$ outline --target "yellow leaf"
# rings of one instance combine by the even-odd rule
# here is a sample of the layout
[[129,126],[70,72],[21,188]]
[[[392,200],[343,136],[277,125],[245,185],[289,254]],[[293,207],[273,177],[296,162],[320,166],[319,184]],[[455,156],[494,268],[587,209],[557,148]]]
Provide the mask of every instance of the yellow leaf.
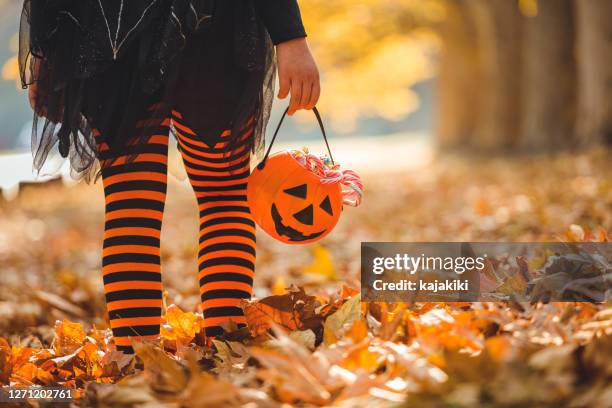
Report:
[[164,317],[165,321],[160,330],[160,335],[163,339],[170,340],[178,340],[184,343],[188,343],[200,330],[200,317],[194,313],[182,311],[179,307],[173,304],[168,307]]
[[342,305],[336,312],[332,314],[325,320],[324,327],[324,341],[326,345],[334,344],[341,336],[345,325],[351,323],[360,318],[361,310],[360,296],[354,296]]
[[273,295],[282,295],[284,294],[287,287],[286,283],[283,277],[279,276],[274,283],[271,289]]
[[350,329],[347,331],[346,336],[352,339],[353,343],[358,343],[364,339],[368,336],[368,328],[365,320],[358,319],[354,321]]
[[323,277],[327,280],[336,280],[338,279],[331,255],[329,251],[325,247],[317,245],[313,248],[312,252],[314,258],[312,263],[304,268],[304,273],[313,275]]

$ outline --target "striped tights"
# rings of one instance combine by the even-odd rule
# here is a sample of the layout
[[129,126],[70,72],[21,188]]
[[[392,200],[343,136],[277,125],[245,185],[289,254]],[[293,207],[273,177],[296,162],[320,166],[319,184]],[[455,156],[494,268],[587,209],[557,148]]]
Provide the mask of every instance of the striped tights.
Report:
[[[235,149],[228,156],[224,149],[229,131],[224,132],[219,142],[211,147],[202,142],[184,122],[179,112],[174,111],[171,118],[155,129],[147,143],[132,145],[125,149],[125,156],[115,157],[109,155],[108,146],[99,137],[98,144],[99,157],[103,165],[102,174],[105,198],[105,225],[102,269],[108,313],[117,349],[132,354],[131,339],[155,339],[159,336],[162,308],[162,289],[160,259],[160,238],[167,185],[167,171],[169,128],[171,122],[174,127],[179,149],[198,204],[200,224],[198,260],[199,270],[199,285],[204,317],[205,336],[217,336],[223,332],[222,324],[233,320],[240,327],[245,325],[245,318],[239,305],[242,299],[251,297],[255,262],[255,225],[249,212],[246,194],[250,155],[249,140],[252,128],[246,129]],[[135,154],[133,162],[126,164],[126,159]],[[109,159],[111,164],[103,166]]]

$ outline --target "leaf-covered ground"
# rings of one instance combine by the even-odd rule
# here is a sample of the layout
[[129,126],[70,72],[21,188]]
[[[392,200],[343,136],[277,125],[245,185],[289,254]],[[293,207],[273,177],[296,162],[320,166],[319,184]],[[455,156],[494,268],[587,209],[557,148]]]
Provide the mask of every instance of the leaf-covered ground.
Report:
[[395,404],[410,406],[612,406],[612,309],[609,304],[567,303],[541,304],[508,303],[392,304],[358,302],[360,241],[605,241],[612,229],[612,168],[607,150],[572,155],[493,159],[439,156],[427,167],[399,172],[361,169],[367,190],[362,207],[345,211],[337,229],[318,246],[284,246],[259,234],[255,299],[243,305],[251,328],[231,333],[207,347],[201,337],[196,274],[197,230],[195,202],[186,184],[173,180],[170,188],[162,240],[163,275],[167,308],[161,343],[136,344],[138,360],[131,360],[114,350],[106,327],[100,269],[103,203],[100,184],[65,187],[59,183],[24,187],[16,200],[0,203],[0,384],[5,385],[65,385],[80,390],[80,405],[117,407],[146,406],[225,406],[276,407],[286,403],[299,405],[384,406]]

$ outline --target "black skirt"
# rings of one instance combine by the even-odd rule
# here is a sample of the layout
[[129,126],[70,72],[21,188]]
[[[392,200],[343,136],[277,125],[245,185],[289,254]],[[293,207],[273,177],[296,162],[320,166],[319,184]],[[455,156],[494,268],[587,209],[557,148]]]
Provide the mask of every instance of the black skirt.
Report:
[[34,167],[40,170],[48,156],[57,147],[62,157],[69,157],[74,174],[88,175],[97,157],[94,133],[116,153],[120,153],[127,143],[144,143],[155,129],[176,109],[204,142],[213,146],[224,129],[232,129],[235,135],[251,119],[256,120],[252,140],[253,150],[261,147],[273,95],[274,73],[273,45],[256,10],[255,0],[25,0],[20,33],[20,66],[24,88],[36,82],[38,92],[33,130]]

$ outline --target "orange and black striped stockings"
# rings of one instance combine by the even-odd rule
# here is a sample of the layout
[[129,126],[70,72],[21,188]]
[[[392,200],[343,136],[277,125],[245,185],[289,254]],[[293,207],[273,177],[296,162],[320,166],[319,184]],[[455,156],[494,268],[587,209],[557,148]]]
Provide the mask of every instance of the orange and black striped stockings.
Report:
[[[119,350],[129,353],[133,352],[130,339],[153,339],[159,337],[162,303],[162,292],[160,258],[160,237],[166,192],[169,120],[156,130],[147,143],[131,146],[125,151],[126,155],[116,158],[108,156],[106,143],[98,143],[101,162],[115,159],[110,166],[103,166],[102,174],[106,206],[106,217],[103,250],[103,275],[108,313],[116,345]],[[246,188],[249,171],[250,151],[248,141],[252,128],[245,131],[233,152],[228,155],[224,148],[229,132],[225,132],[217,144],[211,147],[202,142],[182,120],[180,113],[173,111],[172,120],[183,161],[198,203],[200,224],[198,262],[199,268],[199,282],[206,336],[217,336],[223,332],[221,325],[231,320],[239,326],[244,326],[245,319],[239,305],[242,299],[251,297],[255,262],[255,225],[249,212],[246,196]],[[134,162],[126,165],[126,158],[131,154],[137,154]]]

